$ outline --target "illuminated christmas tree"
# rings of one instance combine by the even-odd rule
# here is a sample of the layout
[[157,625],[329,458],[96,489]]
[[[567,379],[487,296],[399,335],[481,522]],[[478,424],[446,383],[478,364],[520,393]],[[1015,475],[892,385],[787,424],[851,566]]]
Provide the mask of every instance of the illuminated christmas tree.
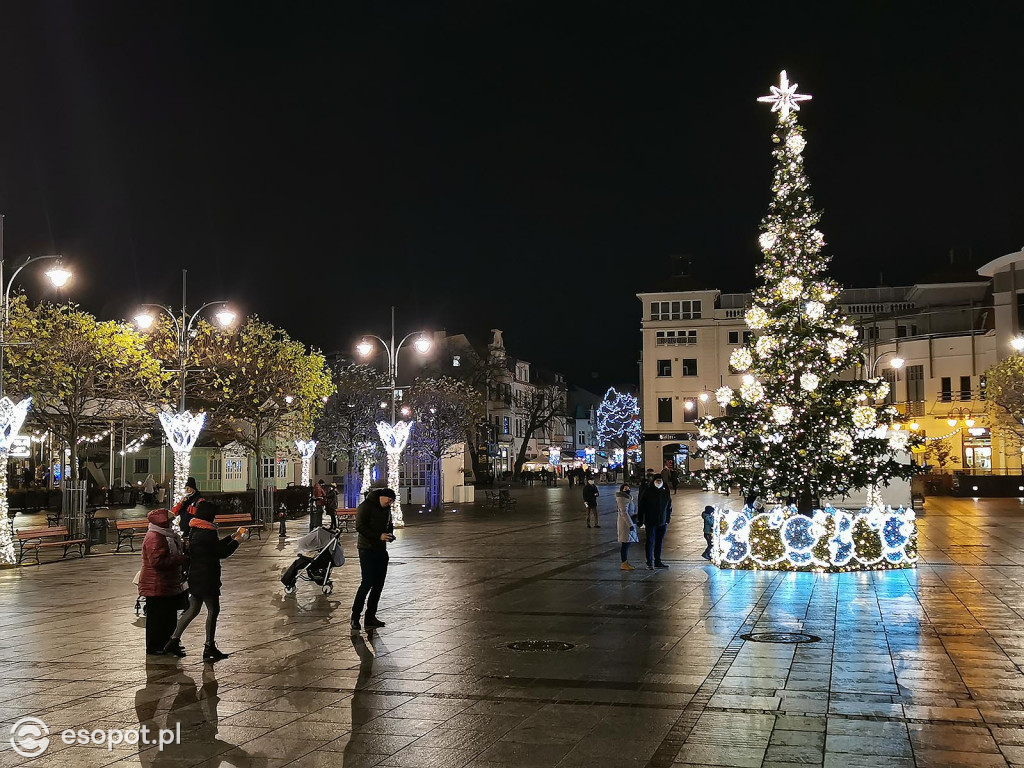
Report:
[[[898,428],[899,412],[891,407],[875,405],[887,397],[890,385],[882,379],[840,380],[840,374],[863,361],[855,329],[842,314],[838,304],[839,286],[825,275],[829,260],[822,252],[825,237],[817,228],[820,217],[811,197],[802,154],[806,144],[797,116],[800,102],[811,98],[797,93],[783,72],[771,95],[758,100],[770,103],[779,120],[773,135],[775,166],[772,187],[774,197],[761,224],[760,246],[765,259],[756,272],[761,282],[744,317],[753,335],[749,345],[735,349],[729,361],[732,372],[744,375],[738,391],[723,385],[715,397],[728,415],[701,421],[698,447],[706,463],[705,478],[715,487],[738,486],[763,497],[768,504],[795,500],[802,511],[809,511],[824,498],[841,497],[858,488],[879,488],[893,479],[912,477],[915,468],[896,459],[908,447],[909,433]],[[881,506],[877,493],[873,492],[871,506]]]

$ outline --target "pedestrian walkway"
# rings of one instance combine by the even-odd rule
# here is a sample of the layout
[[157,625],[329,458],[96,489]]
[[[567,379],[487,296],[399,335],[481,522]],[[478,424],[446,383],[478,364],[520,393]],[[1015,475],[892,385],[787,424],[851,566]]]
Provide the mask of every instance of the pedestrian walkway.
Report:
[[[620,571],[611,487],[601,487],[601,528],[587,530],[580,488],[514,488],[520,504],[509,514],[471,505],[430,516],[407,510],[408,527],[398,532],[381,609],[382,631],[353,635],[347,625],[358,573],[353,534],[342,537],[350,562],[335,571],[335,593],[327,598],[308,582],[286,597],[277,579],[294,555],[294,543],[267,534],[226,561],[219,644],[232,657],[215,665],[201,664],[201,620],[182,638],[190,656],[179,661],[144,656],[142,623],[133,614],[138,554],[113,554],[0,572],[0,695],[0,766],[192,766],[458,768],[740,766],[1024,766],[1024,640],[1021,635],[1024,588],[1024,502],[1013,500],[930,500],[920,518],[922,563],[918,570],[827,575],[717,570],[703,561],[700,511],[705,504],[735,500],[680,490],[666,541],[667,570]],[[180,728],[181,744],[164,747],[66,745],[61,730],[136,728]],[[9,725],[28,715],[50,727],[50,747],[30,763],[7,744]],[[811,642],[784,644],[744,640],[750,633],[805,633]],[[640,547],[634,544],[633,565],[644,563]],[[288,533],[297,537],[304,527],[291,521]]]

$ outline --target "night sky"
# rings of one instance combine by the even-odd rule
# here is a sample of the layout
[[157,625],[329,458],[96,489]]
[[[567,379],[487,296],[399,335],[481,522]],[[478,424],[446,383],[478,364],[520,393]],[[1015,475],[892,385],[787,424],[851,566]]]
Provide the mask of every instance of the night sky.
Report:
[[[487,338],[488,328],[502,327],[510,353],[564,372],[588,390],[635,379],[640,308],[634,293],[664,285],[670,254],[692,254],[696,276],[710,286],[735,291],[752,287],[758,223],[770,199],[772,114],[756,101],[785,69],[813,99],[800,113],[808,132],[807,166],[838,279],[848,286],[906,283],[948,264],[950,247],[978,264],[1024,246],[1024,80],[1019,3],[988,3],[989,10],[944,15],[931,3],[758,4],[753,16],[742,4],[623,2],[512,2],[166,3],[78,1],[5,3],[0,39],[0,199],[8,263],[26,254],[61,251],[78,271],[69,295],[103,317],[129,317],[138,301],[179,302],[180,269],[189,268],[192,303],[225,297],[326,351],[349,350],[363,331],[386,332],[391,302],[398,303],[400,331],[430,326]],[[45,296],[38,277],[22,273],[31,296]]]

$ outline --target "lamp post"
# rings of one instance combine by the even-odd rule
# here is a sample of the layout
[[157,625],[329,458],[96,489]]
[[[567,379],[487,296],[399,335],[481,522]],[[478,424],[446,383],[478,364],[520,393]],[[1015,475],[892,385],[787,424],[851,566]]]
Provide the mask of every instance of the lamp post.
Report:
[[[214,316],[221,327],[228,327],[234,322],[236,315],[227,306],[227,301],[216,301],[208,302],[190,314],[186,306],[187,286],[187,270],[182,269],[182,299],[180,317],[168,306],[157,304],[142,304],[143,307],[155,309],[166,314],[173,322],[176,335],[180,394],[179,409],[177,413],[163,412],[159,414],[161,424],[174,454],[174,485],[172,491],[172,504],[184,496],[184,487],[190,472],[190,453],[205,423],[206,416],[205,412],[193,414],[185,408],[185,382],[191,334],[196,320],[205,309],[214,306],[222,307]],[[151,329],[157,320],[153,313],[141,312],[134,319],[138,329],[143,330]]]
[[871,360],[870,365],[866,367],[871,373],[872,378],[876,375],[879,362],[887,356],[891,354],[895,355],[890,362],[890,367],[897,371],[905,365],[905,359],[899,356],[898,351],[894,350],[889,350],[879,354]]
[[388,484],[399,496],[391,507],[393,523],[397,527],[404,527],[400,495],[400,459],[408,441],[413,421],[400,421],[397,417],[397,394],[400,389],[397,385],[399,354],[402,347],[407,341],[415,336],[414,347],[421,354],[428,352],[431,345],[430,339],[422,332],[411,332],[395,345],[395,306],[391,307],[391,332],[390,343],[375,335],[365,335],[357,346],[357,351],[365,358],[375,349],[371,339],[376,339],[382,346],[387,356],[389,385],[383,388],[391,390],[391,423],[380,421],[376,426],[388,459]]

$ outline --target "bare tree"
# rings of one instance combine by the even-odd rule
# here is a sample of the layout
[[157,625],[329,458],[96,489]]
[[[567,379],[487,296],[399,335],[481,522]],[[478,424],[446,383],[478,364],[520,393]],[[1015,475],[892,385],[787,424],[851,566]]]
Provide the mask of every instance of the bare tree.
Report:
[[523,438],[514,465],[514,478],[519,479],[530,442],[537,433],[550,432],[558,419],[565,417],[566,395],[564,388],[554,384],[538,384],[520,396],[517,405],[523,409]]

